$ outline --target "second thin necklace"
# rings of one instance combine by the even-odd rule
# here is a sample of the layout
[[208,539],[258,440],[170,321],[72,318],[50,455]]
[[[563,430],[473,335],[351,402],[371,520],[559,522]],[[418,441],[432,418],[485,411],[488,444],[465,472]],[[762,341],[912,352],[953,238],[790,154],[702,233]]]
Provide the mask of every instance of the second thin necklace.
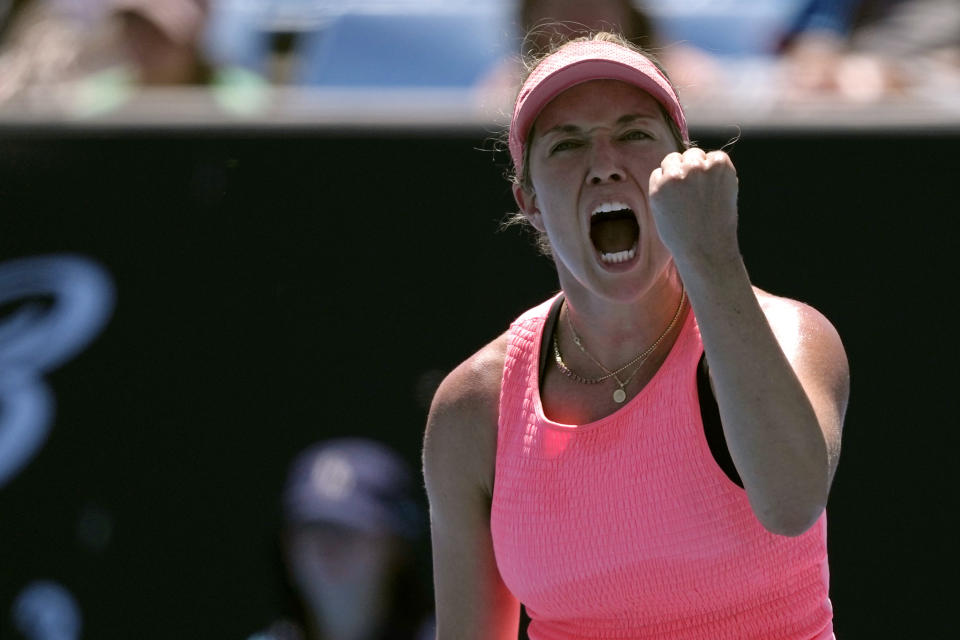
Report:
[[[613,392],[613,400],[618,404],[624,403],[626,396],[625,387],[636,375],[649,357],[677,323],[684,305],[685,295],[685,289],[682,284],[680,301],[674,315],[669,324],[656,340],[645,350],[622,366],[614,370],[608,369],[586,350],[570,319],[569,310],[567,316],[567,323],[574,342],[578,349],[603,371],[604,375],[593,378],[586,378],[573,372],[563,360],[559,348],[557,332],[554,332],[553,341],[554,357],[559,369],[566,375],[577,382],[585,384],[595,384],[613,378],[619,387]],[[634,365],[634,370],[624,380],[620,379],[619,375]]]

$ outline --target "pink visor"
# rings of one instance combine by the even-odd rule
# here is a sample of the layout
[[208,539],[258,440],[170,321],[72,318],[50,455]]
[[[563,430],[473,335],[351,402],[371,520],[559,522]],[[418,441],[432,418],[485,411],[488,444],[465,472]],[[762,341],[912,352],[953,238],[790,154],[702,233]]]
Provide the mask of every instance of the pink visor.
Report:
[[509,133],[509,148],[517,175],[522,175],[524,148],[532,125],[543,108],[562,92],[582,82],[601,79],[612,79],[632,84],[645,91],[662,104],[679,128],[684,140],[689,140],[689,135],[684,113],[668,80],[650,60],[641,54],[612,42],[596,41],[578,41],[566,45],[540,62],[523,85],[517,99]]

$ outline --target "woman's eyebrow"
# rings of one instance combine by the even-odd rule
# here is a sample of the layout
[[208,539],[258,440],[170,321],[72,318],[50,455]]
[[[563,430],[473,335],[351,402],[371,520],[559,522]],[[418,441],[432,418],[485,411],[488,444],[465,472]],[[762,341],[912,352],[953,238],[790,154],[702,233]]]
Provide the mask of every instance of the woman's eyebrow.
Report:
[[552,127],[543,133],[541,137],[545,137],[555,133],[581,133],[583,130],[579,126],[571,124],[560,124]]
[[[545,131],[541,137],[546,137],[552,134],[559,133],[563,133],[578,134],[583,132],[582,128],[573,124],[559,124]],[[657,116],[643,113],[631,113],[624,115],[617,119],[616,126],[632,123],[639,120],[656,120]]]

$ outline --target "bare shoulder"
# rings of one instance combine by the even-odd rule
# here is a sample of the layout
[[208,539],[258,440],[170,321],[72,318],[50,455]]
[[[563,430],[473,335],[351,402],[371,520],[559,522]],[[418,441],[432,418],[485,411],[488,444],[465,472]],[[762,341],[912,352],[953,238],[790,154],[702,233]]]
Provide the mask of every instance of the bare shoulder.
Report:
[[518,638],[519,603],[503,583],[496,562],[490,525],[493,480],[495,466],[500,386],[508,337],[502,335],[462,363],[445,378],[435,395],[428,418],[424,447],[424,477],[430,505],[430,518],[437,619],[436,637],[461,639]]
[[796,300],[774,295],[754,287],[757,299],[782,350],[793,366],[818,377],[834,387],[839,395],[847,394],[849,371],[847,358],[842,341],[836,329],[826,316],[812,306]]
[[478,483],[488,495],[492,494],[492,485],[496,451],[499,396],[507,342],[507,334],[503,334],[463,362],[447,375],[435,394],[428,417],[424,443],[424,469],[428,485],[433,481]]

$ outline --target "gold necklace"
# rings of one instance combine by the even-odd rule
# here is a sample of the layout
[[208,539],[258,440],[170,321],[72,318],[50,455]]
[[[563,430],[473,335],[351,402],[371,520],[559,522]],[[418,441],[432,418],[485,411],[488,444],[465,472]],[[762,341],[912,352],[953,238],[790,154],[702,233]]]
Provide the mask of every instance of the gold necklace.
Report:
[[[572,335],[573,340],[578,349],[603,371],[605,375],[592,378],[586,378],[576,373],[563,361],[558,343],[557,332],[554,332],[553,343],[554,357],[559,369],[566,375],[577,382],[585,384],[596,384],[613,377],[619,387],[613,393],[613,400],[618,404],[624,403],[627,394],[624,389],[637,374],[645,362],[674,327],[680,316],[685,298],[685,289],[682,284],[680,301],[673,317],[668,326],[648,348],[624,365],[612,371],[606,367],[587,351],[573,325],[568,311],[567,323]],[[625,380],[621,380],[619,374],[636,365],[633,371]]]

